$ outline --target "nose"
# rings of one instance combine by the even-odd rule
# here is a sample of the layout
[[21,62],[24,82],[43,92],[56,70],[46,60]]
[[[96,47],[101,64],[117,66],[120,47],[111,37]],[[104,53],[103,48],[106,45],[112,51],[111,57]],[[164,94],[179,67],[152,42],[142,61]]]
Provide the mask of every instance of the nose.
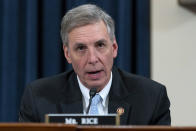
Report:
[[92,49],[89,49],[88,52],[88,57],[87,55],[88,59],[88,63],[93,65],[97,63],[98,61],[98,56],[96,50]]

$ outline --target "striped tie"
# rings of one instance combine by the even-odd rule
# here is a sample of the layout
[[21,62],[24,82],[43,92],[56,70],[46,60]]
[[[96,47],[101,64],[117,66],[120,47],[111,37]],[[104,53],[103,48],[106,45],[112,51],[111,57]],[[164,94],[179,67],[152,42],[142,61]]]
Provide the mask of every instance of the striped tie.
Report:
[[99,101],[100,103],[102,99],[100,95],[98,94],[97,94],[92,98],[92,102],[90,108],[89,114],[96,115],[100,114],[99,113],[98,111],[98,107]]

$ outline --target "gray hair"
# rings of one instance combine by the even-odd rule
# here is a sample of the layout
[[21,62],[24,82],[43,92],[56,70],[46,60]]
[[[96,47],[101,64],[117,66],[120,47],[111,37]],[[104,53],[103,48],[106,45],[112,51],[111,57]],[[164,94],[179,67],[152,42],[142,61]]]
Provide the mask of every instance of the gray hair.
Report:
[[105,24],[107,28],[107,30],[111,40],[112,42],[115,38],[115,31],[114,22],[112,18],[105,12],[102,9],[95,5],[89,4],[85,4],[72,9],[67,12],[63,18],[61,24],[61,37],[64,45],[67,46],[68,46],[68,33],[69,33],[75,28],[83,26],[90,24],[97,23],[95,22],[103,21]]

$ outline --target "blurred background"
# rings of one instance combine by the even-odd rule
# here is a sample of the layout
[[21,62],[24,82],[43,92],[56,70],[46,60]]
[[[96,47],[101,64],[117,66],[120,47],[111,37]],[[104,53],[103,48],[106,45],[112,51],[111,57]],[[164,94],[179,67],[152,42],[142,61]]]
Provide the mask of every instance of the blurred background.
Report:
[[166,85],[168,94],[171,102],[171,107],[172,125],[196,125],[196,104],[194,104],[196,87],[194,73],[196,73],[196,62],[194,58],[196,54],[194,50],[196,46],[196,29],[196,12],[180,5],[177,0],[1,0],[0,3],[0,122],[16,122],[18,119],[18,112],[22,95],[27,83],[39,78],[50,76],[70,69],[72,67],[66,61],[63,55],[62,44],[60,36],[60,26],[61,20],[67,10],[82,4],[91,3],[99,6],[114,18],[115,22],[116,32],[116,36],[119,47],[118,57],[115,61],[115,65],[129,72],[147,77],[153,79]]
[[[167,86],[167,90],[171,103],[171,109],[172,125],[188,126],[192,125],[196,126],[196,102],[195,104],[196,96],[195,94],[196,90],[196,79],[195,75],[196,71],[196,59],[195,61],[196,53],[196,0],[184,0],[187,4],[184,6],[179,5],[178,0],[151,0],[151,44],[151,78],[164,84]],[[194,3],[193,5],[189,5],[188,3]]]

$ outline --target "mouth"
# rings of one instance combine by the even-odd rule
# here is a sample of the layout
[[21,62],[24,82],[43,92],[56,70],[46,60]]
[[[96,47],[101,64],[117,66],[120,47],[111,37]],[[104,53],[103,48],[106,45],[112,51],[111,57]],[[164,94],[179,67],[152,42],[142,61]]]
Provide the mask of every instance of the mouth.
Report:
[[90,74],[96,74],[102,71],[100,70],[96,71],[92,71],[86,73]]
[[101,72],[104,70],[97,70],[95,71],[91,71],[87,72],[88,76],[90,79],[95,79],[93,80],[97,79],[100,79],[101,75]]

